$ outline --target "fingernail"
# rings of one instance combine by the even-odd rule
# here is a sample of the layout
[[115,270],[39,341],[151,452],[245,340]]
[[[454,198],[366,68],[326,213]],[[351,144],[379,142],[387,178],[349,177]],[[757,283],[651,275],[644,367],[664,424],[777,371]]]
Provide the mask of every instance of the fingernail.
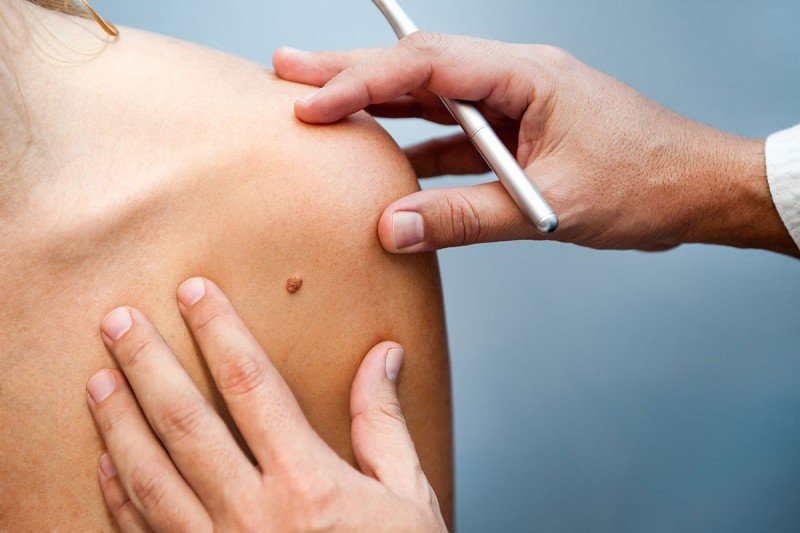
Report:
[[308,103],[315,98],[317,94],[321,91],[322,91],[322,88],[319,88],[310,93],[307,94],[301,98],[300,97],[300,101],[304,103]]
[[285,45],[281,47],[281,49],[284,54],[293,55],[306,55],[307,53],[306,51],[296,48],[289,46]]
[[99,468],[107,480],[119,474],[109,454],[105,453],[99,460]]
[[205,295],[205,281],[201,278],[190,278],[181,284],[178,290],[178,297],[181,303],[186,307],[190,307],[200,300]]
[[401,348],[392,348],[387,351],[386,358],[386,366],[385,370],[387,376],[392,382],[396,382],[404,357],[404,350]]
[[132,325],[132,319],[129,308],[122,307],[113,310],[102,320],[101,328],[106,335],[113,341],[116,341],[130,329]]
[[423,218],[419,213],[411,211],[397,211],[393,214],[392,223],[395,248],[398,252],[403,249],[422,242],[424,238],[424,225]]
[[95,403],[100,403],[110,395],[116,389],[116,378],[112,372],[108,371],[101,371],[93,376],[87,383],[87,389],[92,398]]

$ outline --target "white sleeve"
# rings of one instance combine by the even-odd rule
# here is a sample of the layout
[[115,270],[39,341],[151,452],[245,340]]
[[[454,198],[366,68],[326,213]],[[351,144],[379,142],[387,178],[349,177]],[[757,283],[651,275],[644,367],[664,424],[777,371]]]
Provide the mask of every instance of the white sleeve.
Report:
[[781,218],[796,244],[800,247],[800,125],[787,130],[776,133],[767,138],[765,150],[767,175],[769,186],[774,203]]

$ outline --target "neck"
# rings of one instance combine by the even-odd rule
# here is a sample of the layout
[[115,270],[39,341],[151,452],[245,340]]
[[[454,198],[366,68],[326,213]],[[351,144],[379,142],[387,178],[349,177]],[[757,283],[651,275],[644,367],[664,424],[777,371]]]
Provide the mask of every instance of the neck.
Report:
[[40,143],[44,141],[41,125],[53,119],[53,110],[68,106],[69,96],[60,80],[68,66],[86,63],[99,54],[106,42],[105,35],[94,22],[41,7],[26,0],[2,0],[0,4],[0,100],[3,104],[0,108],[0,210],[7,210],[30,183],[30,178],[41,170],[43,153]]

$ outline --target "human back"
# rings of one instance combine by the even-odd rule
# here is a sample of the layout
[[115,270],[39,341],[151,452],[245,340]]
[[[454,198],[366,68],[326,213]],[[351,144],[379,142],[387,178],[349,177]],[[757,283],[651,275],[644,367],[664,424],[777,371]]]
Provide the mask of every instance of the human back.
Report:
[[[400,398],[425,471],[447,516],[450,508],[451,474],[449,383],[440,289],[434,256],[393,257],[383,251],[374,232],[380,212],[392,199],[417,189],[413,173],[390,138],[366,115],[324,128],[307,126],[294,119],[292,103],[309,88],[278,81],[263,67],[200,47],[122,27],[120,39],[95,52],[98,31],[91,23],[32,8],[41,25],[59,36],[69,48],[92,50],[90,58],[58,66],[37,47],[11,46],[10,56],[29,139],[0,185],[0,424],[0,529],[109,529],[95,474],[101,444],[85,404],[85,383],[89,376],[112,363],[99,337],[98,322],[116,305],[135,305],[152,319],[206,395],[211,396],[210,379],[180,317],[173,295],[180,281],[201,274],[222,286],[292,388],[312,425],[335,450],[351,461],[348,403],[350,383],[364,353],[379,340],[397,340],[406,348],[407,358],[400,384]],[[13,112],[7,111],[3,130],[17,129]],[[303,280],[296,292],[286,291],[287,278]]]

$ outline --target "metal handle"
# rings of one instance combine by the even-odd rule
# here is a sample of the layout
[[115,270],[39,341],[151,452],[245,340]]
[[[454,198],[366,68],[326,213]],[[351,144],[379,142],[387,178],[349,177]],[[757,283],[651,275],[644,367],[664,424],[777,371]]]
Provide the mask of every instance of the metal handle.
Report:
[[[442,101],[454,118],[461,126],[473,144],[496,175],[518,207],[533,223],[540,233],[549,234],[558,228],[558,218],[544,198],[539,192],[483,116],[473,104],[441,97]],[[399,39],[420,30],[395,0],[373,0],[389,22]]]

